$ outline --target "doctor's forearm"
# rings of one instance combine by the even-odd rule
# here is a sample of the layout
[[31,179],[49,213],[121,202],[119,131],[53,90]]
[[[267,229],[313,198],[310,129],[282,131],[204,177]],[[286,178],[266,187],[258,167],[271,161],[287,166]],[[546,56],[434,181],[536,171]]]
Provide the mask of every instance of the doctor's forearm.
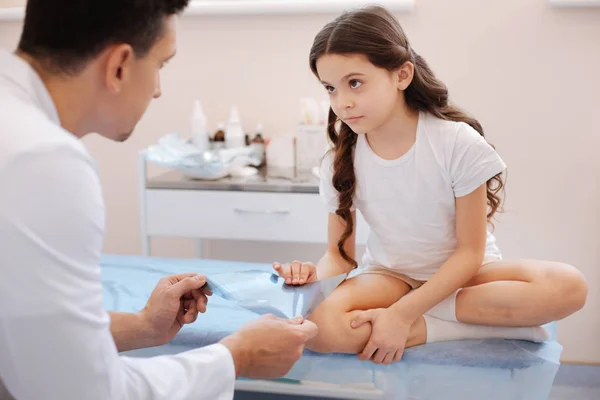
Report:
[[119,352],[133,350],[142,348],[151,347],[158,345],[150,330],[140,314],[134,313],[108,312],[111,318],[110,329],[114,341]]

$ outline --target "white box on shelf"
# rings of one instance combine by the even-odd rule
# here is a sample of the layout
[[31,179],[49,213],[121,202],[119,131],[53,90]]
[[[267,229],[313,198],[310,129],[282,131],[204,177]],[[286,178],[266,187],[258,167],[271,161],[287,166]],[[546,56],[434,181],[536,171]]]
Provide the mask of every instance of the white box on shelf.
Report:
[[323,157],[328,149],[328,145],[327,134],[325,125],[313,125],[299,124],[297,128],[296,137],[296,168],[299,170],[308,170],[320,166]]

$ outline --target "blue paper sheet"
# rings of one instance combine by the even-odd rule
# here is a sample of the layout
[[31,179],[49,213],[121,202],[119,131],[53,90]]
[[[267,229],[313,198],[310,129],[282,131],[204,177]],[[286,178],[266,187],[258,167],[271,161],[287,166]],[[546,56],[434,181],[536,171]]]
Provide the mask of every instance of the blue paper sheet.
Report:
[[[372,384],[386,393],[386,399],[467,399],[538,400],[547,399],[558,368],[562,347],[556,342],[554,325],[549,326],[554,335],[551,341],[538,344],[524,341],[489,339],[434,343],[407,349],[401,362],[386,366],[358,360],[357,356],[336,354],[323,355],[307,351],[285,378],[296,380],[313,381],[347,385],[352,384]],[[261,264],[206,260],[169,259],[106,255],[101,260],[105,308],[112,311],[135,312],[142,309],[160,277],[181,272],[196,272],[211,276],[226,272],[256,270],[271,271],[271,265]],[[172,342],[165,346],[131,352],[127,355],[144,357],[165,354],[172,354],[214,343],[236,330],[244,323],[258,316],[217,296],[211,296],[207,313],[200,315],[195,323],[184,327]]]
[[328,296],[346,279],[346,274],[343,274],[303,285],[286,285],[284,279],[277,274],[260,269],[255,270],[247,270],[240,272],[223,272],[209,276],[205,287],[216,295],[240,307],[260,315],[271,314],[281,318],[290,319],[300,315],[307,319],[318,306]]

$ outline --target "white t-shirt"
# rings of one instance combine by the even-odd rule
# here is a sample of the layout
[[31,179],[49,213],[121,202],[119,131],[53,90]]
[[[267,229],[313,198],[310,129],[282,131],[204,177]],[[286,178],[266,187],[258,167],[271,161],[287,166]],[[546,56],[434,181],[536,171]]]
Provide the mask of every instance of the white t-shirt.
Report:
[[[455,251],[457,242],[455,232],[455,198],[467,195],[506,168],[501,158],[477,131],[465,123],[442,120],[426,112],[420,112],[415,143],[404,155],[394,160],[385,160],[376,155],[369,146],[365,135],[359,135],[355,149],[354,162],[356,189],[353,200],[354,207],[361,212],[370,229],[366,250],[362,260],[362,267],[379,266],[393,269],[419,280],[428,280]],[[333,153],[328,153],[324,159],[321,168],[320,194],[330,213],[335,213],[338,205],[338,194],[332,183],[333,170],[332,165]],[[501,253],[496,245],[493,234],[488,229],[487,236],[486,255],[501,258]]]
[[22,59],[0,50],[0,395],[7,389],[18,400],[53,400],[76,399],[106,400],[167,399],[232,399],[235,380],[234,362],[227,348],[219,344],[175,355],[144,359],[119,356],[111,334],[109,314],[104,311],[99,263],[105,228],[105,211],[99,179],[94,162],[80,141],[60,127],[59,117],[49,94],[37,74]]

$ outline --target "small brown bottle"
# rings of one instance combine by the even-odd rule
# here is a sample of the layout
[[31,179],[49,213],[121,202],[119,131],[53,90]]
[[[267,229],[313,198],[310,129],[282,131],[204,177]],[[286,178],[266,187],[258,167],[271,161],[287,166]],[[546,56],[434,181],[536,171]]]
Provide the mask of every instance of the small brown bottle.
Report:
[[223,122],[219,122],[218,125],[217,130],[214,135],[212,140],[213,144],[213,148],[217,149],[224,148],[225,146],[225,125]]

